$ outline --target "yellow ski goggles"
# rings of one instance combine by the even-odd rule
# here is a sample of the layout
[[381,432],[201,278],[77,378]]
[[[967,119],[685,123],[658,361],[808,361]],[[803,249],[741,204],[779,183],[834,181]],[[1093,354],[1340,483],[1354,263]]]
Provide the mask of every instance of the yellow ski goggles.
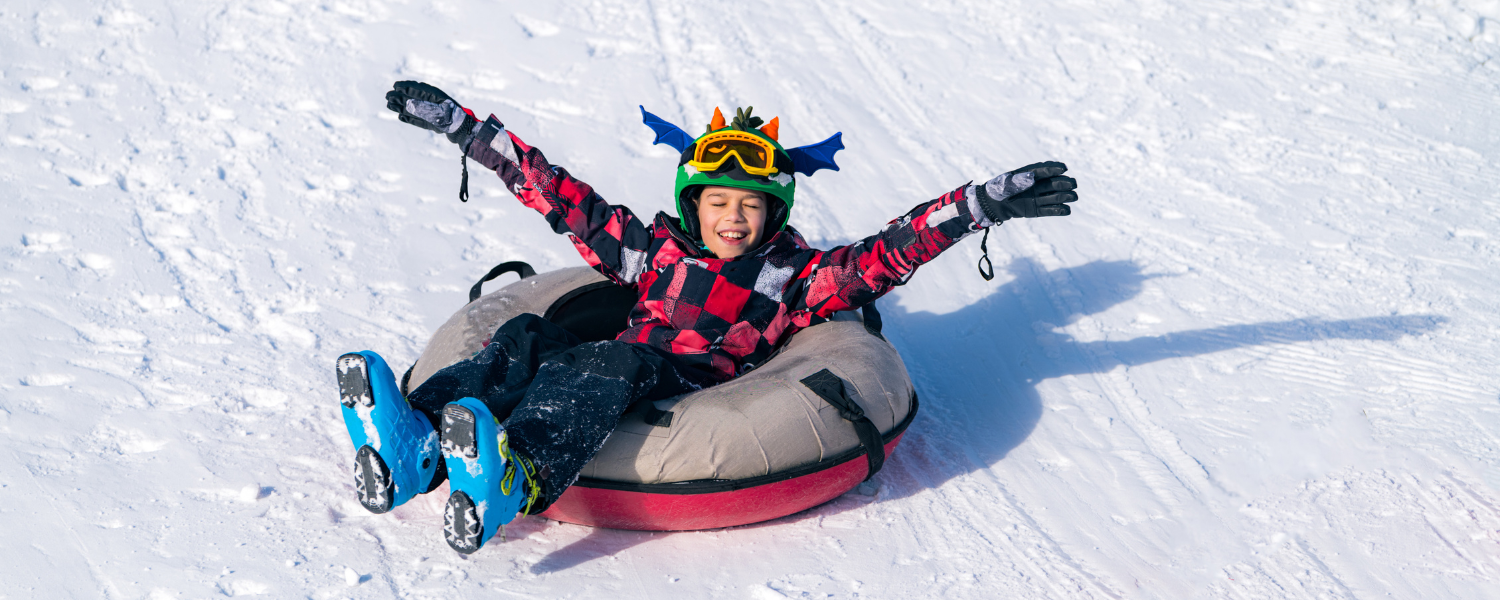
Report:
[[736,130],[727,130],[711,134],[698,141],[693,151],[693,158],[686,163],[701,172],[715,172],[722,168],[731,157],[736,158],[742,169],[748,174],[761,177],[768,177],[780,171],[776,164],[778,151],[771,143],[756,135]]

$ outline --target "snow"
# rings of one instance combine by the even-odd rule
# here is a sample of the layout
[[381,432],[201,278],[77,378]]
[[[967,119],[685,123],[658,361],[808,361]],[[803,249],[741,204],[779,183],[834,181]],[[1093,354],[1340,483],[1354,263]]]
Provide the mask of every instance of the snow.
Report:
[[[1500,3],[1493,0],[1031,3],[980,0],[740,3],[586,0],[468,3],[379,0],[13,2],[0,5],[0,313],[0,597],[632,597],[1478,598],[1500,596],[1500,203],[1495,192],[1500,152]],[[986,283],[975,273],[978,239],[953,249],[880,304],[922,395],[922,411],[868,496],[856,491],[802,514],[738,529],[668,534],[598,530],[526,517],[509,526],[509,541],[464,558],[443,544],[441,491],[377,517],[358,506],[332,366],[340,353],[369,348],[404,367],[490,265],[520,258],[543,270],[582,264],[569,243],[482,171],[471,173],[472,201],[458,203],[458,152],[443,138],[395,121],[382,96],[399,79],[424,79],[514,131],[613,199],[647,215],[668,208],[675,152],[652,144],[637,105],[695,132],[717,106],[781,117],[783,141],[796,146],[845,132],[841,169],[801,180],[793,222],[819,246],[852,242],[920,201],[1033,161],[1064,160],[1082,193],[1073,216],[1006,223],[988,239],[998,276]]]

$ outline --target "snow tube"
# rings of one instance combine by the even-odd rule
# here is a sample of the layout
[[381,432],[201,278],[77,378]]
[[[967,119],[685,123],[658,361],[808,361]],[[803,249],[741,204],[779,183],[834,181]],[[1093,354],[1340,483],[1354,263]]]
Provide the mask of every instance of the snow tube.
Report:
[[[752,371],[726,383],[667,400],[641,403],[627,412],[598,455],[584,469],[578,481],[540,516],[595,527],[641,530],[692,530],[736,526],[782,517],[822,504],[852,489],[878,471],[916,414],[917,398],[901,357],[879,332],[879,314],[870,306],[861,313],[840,313],[831,321],[798,331],[777,354]],[[587,341],[613,339],[624,327],[637,295],[585,267],[568,268],[537,275],[526,263],[510,262],[496,267],[470,291],[470,302],[440,327],[402,381],[403,392],[414,389],[438,370],[478,352],[502,323],[524,312],[540,315]],[[482,297],[482,284],[506,272],[517,272],[523,279]]]

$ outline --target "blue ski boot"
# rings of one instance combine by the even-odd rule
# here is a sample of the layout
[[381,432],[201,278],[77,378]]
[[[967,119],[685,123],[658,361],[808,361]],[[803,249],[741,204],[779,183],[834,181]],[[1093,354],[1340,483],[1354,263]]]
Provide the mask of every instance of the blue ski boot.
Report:
[[439,435],[426,416],[412,409],[399,389],[392,371],[381,357],[370,351],[342,355],[337,362],[336,374],[340,390],[341,412],[356,453],[355,462],[355,484],[361,504],[372,513],[384,513],[420,494],[429,491],[439,464]]
[[464,398],[446,405],[443,411],[441,445],[446,465],[451,492],[444,514],[444,536],[450,547],[463,554],[473,554],[499,531],[503,534],[504,526],[523,510],[528,509],[538,500],[540,488],[537,484],[536,471],[531,461],[511,450],[506,433],[485,405],[475,398]]

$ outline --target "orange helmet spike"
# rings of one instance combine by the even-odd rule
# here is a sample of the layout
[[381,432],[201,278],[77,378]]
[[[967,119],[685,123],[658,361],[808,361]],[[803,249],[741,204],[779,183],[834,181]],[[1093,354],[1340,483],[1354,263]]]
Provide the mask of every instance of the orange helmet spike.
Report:
[[709,126],[709,130],[710,132],[719,130],[727,126],[726,120],[718,107],[715,107],[713,116]]
[[773,117],[770,121],[760,128],[760,131],[773,140],[779,141],[779,117]]

